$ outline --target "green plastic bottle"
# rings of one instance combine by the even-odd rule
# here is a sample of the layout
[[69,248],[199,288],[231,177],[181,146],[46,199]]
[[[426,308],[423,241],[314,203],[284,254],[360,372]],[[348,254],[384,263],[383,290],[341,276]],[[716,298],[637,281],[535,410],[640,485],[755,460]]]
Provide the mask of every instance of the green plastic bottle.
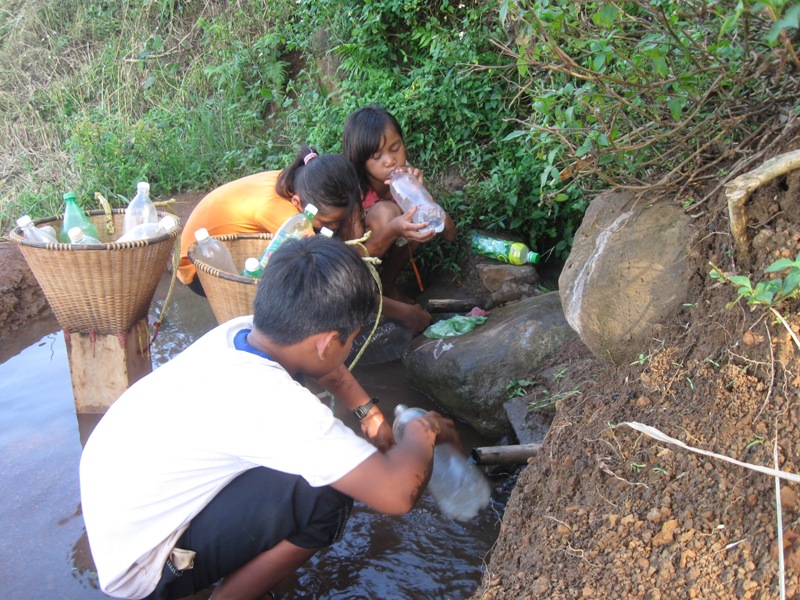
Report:
[[248,257],[245,262],[244,267],[241,273],[242,276],[249,277],[255,279],[259,279],[263,274],[263,269],[260,264],[259,259],[255,257]]
[[64,215],[59,236],[59,241],[65,243],[72,243],[68,234],[69,230],[75,227],[79,227],[89,238],[99,239],[98,231],[77,203],[76,195],[72,192],[68,192],[63,195],[65,204]]
[[505,240],[494,238],[474,232],[472,232],[471,239],[471,246],[474,252],[502,262],[515,265],[534,264],[538,263],[540,258],[539,254],[530,250],[524,243]]

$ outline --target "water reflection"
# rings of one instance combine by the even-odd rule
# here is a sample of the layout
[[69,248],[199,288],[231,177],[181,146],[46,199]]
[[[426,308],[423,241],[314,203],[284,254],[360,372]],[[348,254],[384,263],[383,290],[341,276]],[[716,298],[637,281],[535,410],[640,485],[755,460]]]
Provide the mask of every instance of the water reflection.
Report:
[[[50,317],[36,321],[0,346],[0,519],[4,525],[0,534],[0,580],[3,584],[1,597],[16,600],[35,598],[67,598],[74,600],[106,598],[99,590],[81,516],[78,471],[81,447],[101,415],[75,415],[65,342],[56,322]],[[427,494],[413,512],[402,517],[381,516],[357,504],[343,540],[317,555],[282,591],[294,598],[342,599],[467,598],[477,586],[485,560],[499,529],[499,517],[489,510],[466,525],[442,517]],[[181,286],[176,290],[152,349],[153,368],[159,367],[216,324],[207,303]],[[370,393],[381,397],[383,410],[389,414],[397,402],[431,408],[426,398],[410,390],[399,362],[384,365],[358,367],[356,376]],[[167,290],[167,277],[157,292],[153,314],[158,316]],[[486,443],[471,431],[463,429],[465,448]],[[355,418],[341,407],[333,406],[337,416],[356,428]]]

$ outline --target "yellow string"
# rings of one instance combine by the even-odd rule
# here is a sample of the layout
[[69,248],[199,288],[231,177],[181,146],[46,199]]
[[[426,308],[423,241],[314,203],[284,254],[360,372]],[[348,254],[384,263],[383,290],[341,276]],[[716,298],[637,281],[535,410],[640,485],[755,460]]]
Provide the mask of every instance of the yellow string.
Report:
[[358,246],[363,250],[364,255],[362,259],[366,264],[378,287],[379,293],[379,302],[377,315],[372,330],[354,359],[349,366],[348,370],[352,371],[362,356],[372,339],[378,326],[382,314],[383,298],[382,287],[379,275],[375,265],[381,265],[381,260],[376,257],[370,257],[369,252],[364,244],[371,237],[371,231],[367,231],[362,238],[346,241],[345,245]]

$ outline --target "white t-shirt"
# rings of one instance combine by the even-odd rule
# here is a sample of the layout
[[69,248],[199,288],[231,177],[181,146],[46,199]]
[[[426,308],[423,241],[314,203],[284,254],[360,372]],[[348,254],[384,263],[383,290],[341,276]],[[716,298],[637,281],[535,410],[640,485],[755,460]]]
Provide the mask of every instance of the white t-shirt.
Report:
[[217,327],[173,359],[133,385],[111,406],[91,435],[83,451],[80,468],[81,495],[84,520],[102,591],[117,597],[141,598],[151,593],[160,578],[164,562],[188,523],[220,490],[241,473],[258,465],[301,476],[316,487],[334,483],[377,451],[338,419],[316,396],[297,383],[278,363],[234,347],[233,340],[238,330],[252,328],[251,317],[241,317]]

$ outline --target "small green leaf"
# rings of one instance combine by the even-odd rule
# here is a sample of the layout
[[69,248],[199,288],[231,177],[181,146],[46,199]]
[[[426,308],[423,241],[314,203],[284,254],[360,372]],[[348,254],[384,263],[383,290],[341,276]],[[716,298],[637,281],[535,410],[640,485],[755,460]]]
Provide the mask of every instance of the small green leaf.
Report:
[[769,265],[765,270],[767,273],[779,271],[794,267],[800,267],[799,265],[787,258],[782,258]]
[[613,4],[609,3],[603,5],[592,17],[593,23],[599,27],[610,28],[615,24],[618,14],[618,9]]

